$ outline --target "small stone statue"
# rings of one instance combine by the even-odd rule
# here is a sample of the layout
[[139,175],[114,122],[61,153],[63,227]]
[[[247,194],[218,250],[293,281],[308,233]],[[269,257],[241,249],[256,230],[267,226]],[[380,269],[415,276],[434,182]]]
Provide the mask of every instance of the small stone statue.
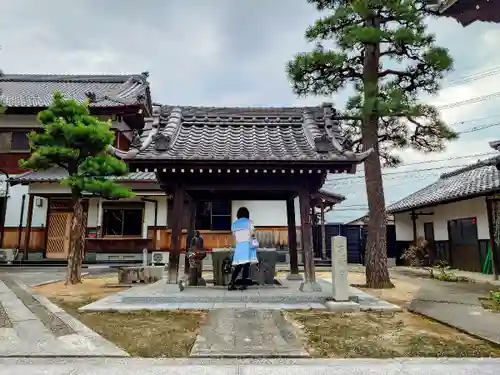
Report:
[[[199,231],[195,231],[195,234],[191,241],[189,250],[187,254],[188,259],[189,263],[189,272],[187,282],[188,286],[206,286],[206,283],[202,276],[203,264],[202,265],[203,260],[206,256],[206,252],[204,249],[204,241]],[[184,291],[186,280],[182,278],[179,282],[179,287],[180,291]]]

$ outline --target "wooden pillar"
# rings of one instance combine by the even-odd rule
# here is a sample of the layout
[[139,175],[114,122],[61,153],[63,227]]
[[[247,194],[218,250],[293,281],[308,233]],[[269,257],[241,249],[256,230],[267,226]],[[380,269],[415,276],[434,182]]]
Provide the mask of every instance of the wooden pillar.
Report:
[[23,259],[27,259],[27,254],[29,250],[32,225],[33,212],[34,204],[34,196],[33,194],[29,194],[28,206],[27,219],[27,231],[25,237],[24,250]]
[[170,250],[169,255],[169,264],[168,283],[175,283],[178,281],[179,271],[179,262],[181,250],[182,226],[183,211],[185,192],[185,188],[181,185],[177,185],[174,190],[173,205],[172,216],[173,214],[173,220]]
[[495,237],[495,226],[498,225],[496,222],[498,220],[498,216],[493,218],[493,205],[499,204],[486,197],[487,214],[488,218],[489,229],[490,245],[492,261],[492,271],[494,280],[499,280],[499,270],[500,266],[499,259],[497,259],[497,253]]
[[302,240],[304,271],[304,281],[300,287],[300,291],[307,292],[312,292],[321,291],[321,287],[316,281],[315,275],[314,256],[313,241],[311,217],[310,213],[311,209],[310,198],[310,193],[306,188],[299,191],[300,211],[302,234]]
[[190,266],[188,256],[187,258],[187,253],[189,250],[191,243],[191,241],[194,236],[195,227],[196,223],[196,201],[194,201],[190,196],[189,201],[189,222],[187,231],[186,242],[186,252],[184,272],[185,275],[188,275]]
[[327,245],[326,233],[325,212],[325,204],[322,200],[320,203],[320,216],[321,236],[322,241],[321,245],[322,253],[322,257],[325,261],[327,258],[327,248],[326,243]]
[[416,211],[411,211],[411,215],[413,232],[413,240],[414,244],[417,244],[417,222],[416,224],[417,214],[414,212]]
[[288,276],[288,280],[302,280],[302,277],[299,273],[298,263],[297,242],[297,233],[295,217],[295,210],[294,199],[293,197],[286,200],[287,215],[288,237],[289,256],[290,266],[290,273]]

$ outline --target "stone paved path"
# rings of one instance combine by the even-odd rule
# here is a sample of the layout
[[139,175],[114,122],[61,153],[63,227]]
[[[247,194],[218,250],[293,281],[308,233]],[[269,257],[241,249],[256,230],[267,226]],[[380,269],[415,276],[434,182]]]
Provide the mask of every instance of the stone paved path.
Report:
[[93,331],[52,303],[44,297],[30,291],[27,286],[13,279],[3,275],[0,284],[0,357],[19,356],[104,356],[108,357],[115,356],[126,357],[128,354]]
[[22,374],[27,375],[130,375],[178,375],[182,374],[199,375],[316,375],[426,375],[432,374],[447,375],[497,375],[500,364],[500,359],[398,359],[376,360],[364,359],[286,360],[208,360],[180,359],[176,360],[162,359],[49,359],[16,360],[10,359],[0,360],[0,375]]
[[493,286],[485,284],[473,283],[459,283],[443,282],[435,280],[426,280],[420,280],[422,287],[410,305],[409,310],[426,316],[457,328],[471,334],[500,345],[500,314],[485,310],[480,303],[479,297],[486,297]]
[[220,309],[219,309],[210,311],[206,322],[203,326],[191,351],[190,357],[216,357],[220,358],[229,357],[245,358],[252,357],[309,357],[298,335],[298,331],[284,318],[282,312],[277,310]]

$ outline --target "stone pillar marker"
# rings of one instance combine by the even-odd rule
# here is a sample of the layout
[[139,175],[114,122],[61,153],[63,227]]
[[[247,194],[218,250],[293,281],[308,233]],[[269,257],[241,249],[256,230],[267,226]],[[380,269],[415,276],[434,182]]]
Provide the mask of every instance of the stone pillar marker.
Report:
[[347,239],[343,236],[333,236],[331,240],[332,273],[332,285],[333,299],[336,301],[349,301],[349,295],[348,273],[347,256]]

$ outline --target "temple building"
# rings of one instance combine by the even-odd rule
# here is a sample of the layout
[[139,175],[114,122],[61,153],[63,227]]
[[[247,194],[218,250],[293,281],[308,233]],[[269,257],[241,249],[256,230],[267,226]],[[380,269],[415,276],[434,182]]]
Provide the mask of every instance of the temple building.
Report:
[[477,21],[486,22],[492,22],[496,23],[500,22],[500,5],[498,1],[494,0],[440,0],[436,5],[440,14],[444,16],[453,18],[463,25],[464,27],[468,26]]

